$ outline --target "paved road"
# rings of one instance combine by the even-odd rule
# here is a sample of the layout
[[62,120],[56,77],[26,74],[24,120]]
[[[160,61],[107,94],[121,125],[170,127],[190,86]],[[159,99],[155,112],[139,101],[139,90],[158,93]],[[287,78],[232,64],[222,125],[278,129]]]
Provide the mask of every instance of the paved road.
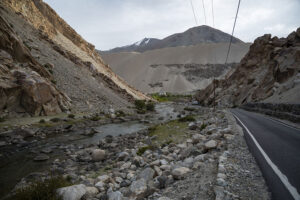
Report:
[[244,130],[246,141],[251,152],[256,159],[258,164],[262,171],[263,175],[272,194],[272,199],[277,200],[300,200],[300,130],[289,126],[260,114],[238,109],[232,109],[231,111],[238,120]]

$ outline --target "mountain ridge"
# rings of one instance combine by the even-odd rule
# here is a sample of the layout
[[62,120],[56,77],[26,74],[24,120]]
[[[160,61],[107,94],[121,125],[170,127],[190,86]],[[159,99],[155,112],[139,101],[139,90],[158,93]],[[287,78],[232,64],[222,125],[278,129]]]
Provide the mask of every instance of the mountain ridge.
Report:
[[[169,47],[185,46],[196,45],[202,43],[222,43],[230,41],[231,35],[214,28],[204,25],[201,26],[193,27],[183,32],[173,34],[162,39],[152,38],[145,38],[139,41],[129,45],[118,47],[105,51],[99,51],[103,54],[109,53],[130,52],[143,52],[151,50]],[[240,39],[233,37],[232,42],[235,43],[244,43]]]

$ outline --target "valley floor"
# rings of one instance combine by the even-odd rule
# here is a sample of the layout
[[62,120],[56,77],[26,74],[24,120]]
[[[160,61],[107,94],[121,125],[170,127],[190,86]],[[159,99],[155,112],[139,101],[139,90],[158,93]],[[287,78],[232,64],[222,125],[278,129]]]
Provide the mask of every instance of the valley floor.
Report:
[[1,151],[0,160],[0,180],[1,196],[6,196],[16,184],[15,190],[19,195],[23,193],[16,189],[29,185],[37,180],[49,179],[57,174],[63,175],[73,185],[57,190],[58,194],[67,199],[73,195],[73,199],[107,199],[111,200],[120,199],[158,199],[162,200],[175,199],[270,199],[270,194],[260,171],[245,142],[242,130],[228,110],[220,110],[214,111],[208,108],[189,105],[185,103],[161,103],[156,105],[156,111],[143,114],[118,116],[113,119],[107,116],[91,116],[87,118],[74,119],[66,118],[56,123],[47,121],[44,125],[39,124],[22,129],[2,130],[0,136]]

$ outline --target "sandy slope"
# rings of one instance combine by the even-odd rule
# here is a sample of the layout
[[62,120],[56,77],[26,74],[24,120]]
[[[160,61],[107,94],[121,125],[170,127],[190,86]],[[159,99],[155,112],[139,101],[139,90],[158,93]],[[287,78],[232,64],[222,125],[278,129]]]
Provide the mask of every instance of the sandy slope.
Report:
[[[213,44],[201,44],[193,46],[189,46],[173,47],[147,51],[143,53],[131,52],[127,52],[107,54],[102,55],[104,61],[108,63],[115,73],[116,73],[122,77],[130,84],[142,91],[149,93],[163,91],[178,93],[184,93],[203,88],[209,83],[210,78],[204,75],[210,71],[210,67],[204,65],[209,64],[223,64],[225,61],[228,43],[215,43]],[[240,61],[243,56],[247,53],[250,44],[240,43],[232,44],[232,49],[228,63],[236,63]],[[194,76],[194,80],[188,80],[187,74],[192,74],[196,70],[203,70],[198,76]],[[219,69],[215,69],[214,76],[218,76],[225,73],[228,69]],[[192,63],[196,64],[192,69],[185,67],[184,64],[192,64]],[[154,84],[156,87],[151,86],[148,84]],[[173,64],[183,64],[183,65],[171,65]]]

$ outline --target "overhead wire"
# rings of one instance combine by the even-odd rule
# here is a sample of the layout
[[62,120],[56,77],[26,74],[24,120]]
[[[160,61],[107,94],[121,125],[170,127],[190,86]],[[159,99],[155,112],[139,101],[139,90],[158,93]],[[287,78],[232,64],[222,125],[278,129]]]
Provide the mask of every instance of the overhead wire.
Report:
[[214,21],[214,5],[213,0],[211,1],[212,3],[212,16],[213,28],[215,26]]
[[206,14],[205,9],[204,0],[202,0],[203,11],[204,13],[205,25],[207,24],[206,18]]
[[225,63],[226,66],[228,59],[230,51],[233,38],[234,31],[235,29],[237,19],[239,10],[241,0],[239,0],[238,3],[238,5],[236,13],[233,27],[230,39],[230,43],[229,44],[227,53]]
[[197,26],[198,26],[198,22],[196,16],[193,3],[192,0],[190,0],[190,2],[192,9],[194,17],[194,18],[196,25]]

